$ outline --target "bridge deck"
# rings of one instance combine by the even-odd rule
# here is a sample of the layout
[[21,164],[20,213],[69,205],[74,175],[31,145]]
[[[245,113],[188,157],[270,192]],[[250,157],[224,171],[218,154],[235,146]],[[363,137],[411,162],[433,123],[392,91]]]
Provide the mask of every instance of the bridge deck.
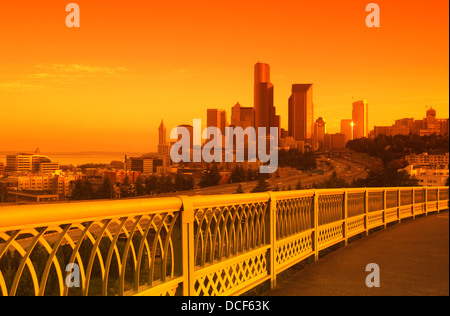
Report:
[[[318,261],[305,267],[264,295],[268,296],[355,296],[359,295],[370,296],[416,296],[434,296],[449,295],[449,212],[444,212],[396,225],[375,233],[351,243],[347,246],[325,256]],[[367,288],[365,281],[367,276],[370,272],[365,272],[366,264],[375,263],[379,265],[380,271],[380,288]]]

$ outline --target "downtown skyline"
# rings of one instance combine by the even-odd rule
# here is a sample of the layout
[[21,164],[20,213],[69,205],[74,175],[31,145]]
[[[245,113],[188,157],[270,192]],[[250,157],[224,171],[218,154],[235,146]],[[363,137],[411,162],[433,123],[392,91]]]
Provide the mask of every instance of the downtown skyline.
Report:
[[[351,1],[345,4],[330,4],[325,7],[305,1],[295,5],[286,0],[274,9],[265,2],[250,2],[242,4],[232,1],[222,6],[194,3],[189,16],[183,16],[186,4],[169,8],[163,4],[155,7],[131,5],[126,7],[103,1],[94,4],[81,0],[82,28],[70,31],[58,22],[66,15],[53,4],[30,2],[25,11],[18,16],[20,5],[13,3],[1,4],[0,23],[3,42],[0,65],[0,103],[4,109],[0,119],[0,151],[34,150],[37,146],[46,152],[65,151],[122,151],[145,152],[156,151],[158,140],[157,128],[163,118],[168,130],[180,124],[192,124],[192,119],[199,118],[206,124],[206,109],[226,109],[229,122],[232,106],[238,102],[244,107],[253,107],[253,65],[259,61],[271,65],[271,82],[274,86],[274,105],[281,118],[281,127],[288,130],[288,101],[293,83],[314,83],[314,121],[321,116],[327,123],[327,132],[336,133],[340,131],[340,120],[352,117],[352,103],[358,100],[368,100],[370,107],[369,130],[376,125],[389,125],[396,119],[407,117],[423,118],[427,105],[436,109],[439,117],[448,117],[448,3],[438,3],[426,8],[408,5],[406,1],[395,2],[379,1],[382,12],[382,28],[368,29],[364,24],[366,1]],[[268,21],[267,32],[259,32],[258,21]],[[20,23],[32,19],[36,29],[26,28]],[[296,23],[286,20],[286,16],[296,15]],[[302,49],[302,43],[308,43],[312,49]],[[205,16],[203,10],[211,11],[211,16]],[[297,35],[301,38],[298,43],[293,40]],[[100,10],[107,3],[107,11]]]

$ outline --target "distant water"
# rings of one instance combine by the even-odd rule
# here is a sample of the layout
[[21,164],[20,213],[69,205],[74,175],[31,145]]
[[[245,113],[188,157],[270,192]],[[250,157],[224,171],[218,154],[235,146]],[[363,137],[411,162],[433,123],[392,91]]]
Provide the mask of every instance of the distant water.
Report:
[[[91,154],[80,153],[82,154],[74,153],[61,154],[55,153],[56,154],[48,153],[42,153],[50,158],[52,162],[57,162],[61,165],[69,165],[71,164],[75,166],[92,163],[95,164],[109,164],[113,161],[120,161],[124,162],[125,158],[125,154],[116,153],[108,155],[108,154],[99,154],[95,153]],[[6,154],[2,154],[0,157],[0,162],[6,163]],[[131,153],[127,155],[130,157],[139,156],[143,153]]]
[[79,165],[92,163],[95,164],[109,164],[113,161],[120,161],[124,162],[124,156],[108,156],[110,157],[102,156],[94,156],[90,157],[82,156],[50,156],[52,157],[48,157],[54,162],[58,162],[61,165],[69,165],[71,164],[75,166]]

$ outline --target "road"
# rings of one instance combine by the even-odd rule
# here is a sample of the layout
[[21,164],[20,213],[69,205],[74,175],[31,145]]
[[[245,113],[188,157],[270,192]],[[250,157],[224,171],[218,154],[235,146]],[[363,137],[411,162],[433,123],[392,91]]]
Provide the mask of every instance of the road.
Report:
[[[294,190],[299,179],[303,188],[307,188],[315,183],[319,183],[328,179],[334,171],[339,176],[343,178],[348,182],[352,182],[354,179],[367,177],[367,173],[362,165],[357,163],[342,159],[334,159],[326,159],[318,160],[318,169],[324,169],[325,171],[323,175],[314,174],[310,175],[306,173],[298,175],[287,176],[278,178],[271,178],[269,181],[270,188],[275,188],[277,184],[280,189],[291,187]],[[229,194],[235,193],[240,183],[236,183],[234,184],[229,184],[204,188],[181,193],[184,195],[206,195]],[[257,185],[257,181],[246,182],[241,183],[244,193],[249,193]],[[329,163],[331,167],[326,165]]]

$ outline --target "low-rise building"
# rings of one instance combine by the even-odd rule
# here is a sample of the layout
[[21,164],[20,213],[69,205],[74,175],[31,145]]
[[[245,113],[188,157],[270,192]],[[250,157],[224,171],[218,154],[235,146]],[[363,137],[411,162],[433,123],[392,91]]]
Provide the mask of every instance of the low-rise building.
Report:
[[417,167],[437,167],[449,165],[449,153],[448,153],[441,155],[429,155],[428,153],[425,153],[421,154],[414,154],[405,156],[405,160],[411,165],[413,165]]
[[449,170],[447,165],[447,168],[437,169],[429,168],[415,167],[414,165],[410,165],[403,169],[411,176],[419,180],[419,185],[424,186],[445,186],[447,182],[449,175]]

